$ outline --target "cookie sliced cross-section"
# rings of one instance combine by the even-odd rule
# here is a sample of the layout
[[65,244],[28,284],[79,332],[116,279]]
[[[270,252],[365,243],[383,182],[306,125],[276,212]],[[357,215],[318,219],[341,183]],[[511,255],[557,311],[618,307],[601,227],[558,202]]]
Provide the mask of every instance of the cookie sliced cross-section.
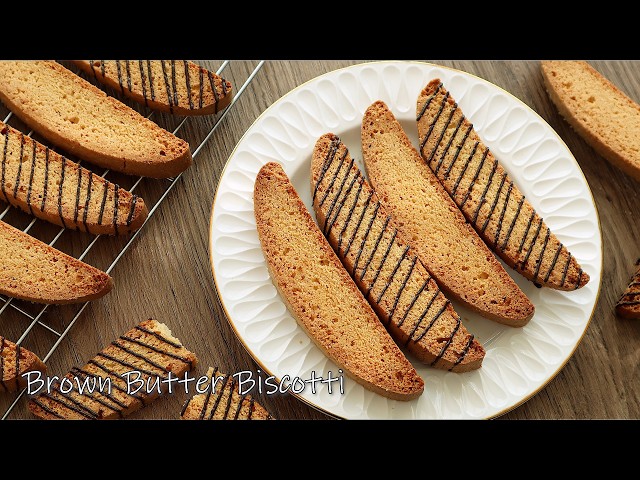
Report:
[[190,61],[184,60],[77,60],[73,62],[80,68],[94,77],[100,82],[119,91],[128,97],[152,109],[183,115],[200,115],[215,114],[228,106],[233,96],[231,83],[218,75]]
[[[29,403],[29,410],[37,417],[48,420],[63,419],[86,420],[98,420],[122,418],[141,408],[156,399],[159,395],[156,383],[166,379],[171,375],[174,379],[183,375],[194,368],[197,362],[196,355],[187,350],[166,325],[150,319],[143,322],[114,341],[81,368],[73,368],[65,377],[69,382],[62,380],[56,384],[52,390],[43,392],[32,398]],[[169,389],[165,384],[161,384],[160,390],[164,393]],[[176,388],[175,380],[172,388]]]
[[254,190],[254,209],[258,234],[271,279],[297,322],[315,344],[349,376],[369,390],[392,399],[408,401],[417,398],[424,391],[424,382],[388,333],[336,255],[311,216],[280,164],[271,161],[261,168],[256,178]]
[[70,229],[76,229],[95,234],[124,235],[139,229],[146,219],[148,212],[143,200],[127,191],[75,163],[6,124],[0,122],[0,198],[25,212],[52,223]]
[[635,265],[639,265],[638,269],[632,278],[625,291],[619,300],[616,306],[616,312],[621,318],[636,319],[640,319],[640,258]]
[[511,267],[536,284],[559,290],[575,290],[589,283],[589,276],[581,267],[575,258],[553,233],[507,173],[503,166],[483,142],[450,93],[439,79],[433,79],[421,92],[417,101],[417,120],[421,156],[468,220],[489,247]]
[[34,371],[46,372],[46,367],[39,357],[32,352],[19,346],[0,335],[0,393],[5,392],[14,392],[21,388],[25,387],[26,381],[22,375],[29,372]]
[[231,374],[223,374],[216,368],[208,368],[207,375],[208,379],[207,383],[202,385],[201,390],[206,389],[206,393],[202,393],[195,395],[184,404],[180,417],[184,420],[272,420],[273,418],[264,407],[257,403],[251,395],[239,392],[239,386]]
[[364,178],[344,144],[334,134],[326,134],[317,141],[313,155],[311,170],[311,183],[314,209],[321,229],[348,271],[383,322],[394,339],[423,362],[437,368],[458,372],[469,371],[480,367],[485,354],[484,348],[462,324],[459,316],[411,247],[405,243],[382,203]]
[[100,298],[112,289],[112,281],[109,275],[54,248],[5,223],[0,220],[0,293],[13,297],[38,303],[54,304],[77,303]]

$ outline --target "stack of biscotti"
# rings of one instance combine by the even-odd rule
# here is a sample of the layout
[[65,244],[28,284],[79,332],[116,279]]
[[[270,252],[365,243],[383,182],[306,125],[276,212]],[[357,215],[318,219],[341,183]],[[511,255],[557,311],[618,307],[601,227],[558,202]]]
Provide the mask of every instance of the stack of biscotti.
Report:
[[185,403],[179,417],[184,420],[272,420],[273,418],[266,409],[256,402],[250,394],[242,394],[238,391],[238,387],[232,375],[222,373],[216,368],[209,368],[207,372],[208,382],[201,386],[206,389],[206,393],[195,395]]
[[[180,377],[195,367],[197,360],[196,355],[187,350],[171,332],[167,326],[154,320],[147,320],[121,336],[100,352],[81,368],[73,368],[66,376],[73,388],[67,393],[62,393],[59,382],[50,392],[45,391],[32,398],[29,403],[29,410],[39,418],[50,420],[57,419],[92,420],[122,418],[150,403],[160,395],[154,385],[170,376]],[[127,381],[127,374],[132,375],[133,381],[137,378],[134,372],[140,373],[139,379],[144,387],[136,391]],[[77,383],[84,384],[85,379],[102,387],[93,389],[84,388],[80,390]]]
[[488,318],[513,327],[523,326],[532,318],[535,309],[533,305],[467,222],[433,173],[427,168],[399,123],[385,104],[379,101],[372,104],[365,113],[362,124],[362,147],[365,166],[372,186],[390,215],[392,224],[399,230],[406,241],[414,249],[422,263],[448,295]]
[[347,272],[307,210],[281,166],[271,161],[260,169],[254,185],[254,210],[259,239],[270,275],[283,300],[300,326],[323,352],[352,378],[366,388],[389,398],[404,401],[416,398],[423,393],[424,382],[388,333]]
[[140,228],[146,219],[148,212],[143,200],[136,196],[73,162],[8,125],[0,122],[0,198],[14,206],[41,219],[66,228],[76,229],[95,234],[127,234]]
[[14,392],[26,385],[26,381],[23,376],[23,374],[34,371],[44,372],[47,368],[37,355],[23,347],[19,346],[0,335],[0,392]]
[[116,89],[128,97],[150,108],[171,113],[185,115],[200,115],[215,114],[228,106],[232,98],[232,84],[219,76],[192,62],[184,60],[78,60],[73,62],[80,68],[104,84]]
[[575,290],[589,283],[589,276],[581,267],[575,258],[552,232],[478,135],[450,93],[439,79],[433,79],[420,93],[417,103],[417,119],[420,149],[423,159],[433,172],[470,223],[487,244],[510,266],[538,285],[560,290]]
[[39,303],[58,304],[82,302],[99,298],[108,293],[112,287],[111,277],[105,273],[59,251],[21,231],[5,223],[0,220],[0,293],[21,299]]
[[469,371],[480,367],[485,354],[484,348],[467,330],[448,299],[444,296],[433,278],[396,228],[392,227],[391,216],[364,178],[344,144],[334,134],[326,134],[317,141],[313,155],[311,170],[311,186],[313,194],[313,204],[319,225],[335,251],[396,342],[403,345],[421,361],[434,367],[456,372]]
[[32,129],[57,146],[91,163],[125,173],[160,178],[175,176],[185,170],[193,162],[188,143],[165,130],[116,99],[107,95],[89,82],[54,61],[1,61],[0,66],[0,99]]
[[541,66],[545,86],[549,95],[559,112],[578,134],[604,158],[640,182],[640,106],[585,61],[542,61]]

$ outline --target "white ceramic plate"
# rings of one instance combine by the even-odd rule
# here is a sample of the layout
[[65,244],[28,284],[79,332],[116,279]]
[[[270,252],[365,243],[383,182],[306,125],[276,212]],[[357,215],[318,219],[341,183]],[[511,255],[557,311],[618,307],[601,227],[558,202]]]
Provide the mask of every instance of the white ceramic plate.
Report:
[[416,102],[420,90],[434,77],[442,80],[482,138],[557,236],[572,252],[592,279],[584,288],[569,293],[537,288],[507,266],[507,270],[536,306],[535,317],[523,328],[510,328],[485,319],[453,303],[467,327],[487,349],[482,369],[460,375],[424,366],[409,356],[425,383],[424,395],[411,402],[394,401],[372,393],[345,376],[343,395],[335,384],[331,394],[324,384],[313,394],[309,386],[298,395],[302,400],[334,416],[353,419],[488,418],[502,414],[530,398],[552,379],[570,358],[588,326],[598,296],[602,270],[602,244],[598,216],[588,184],[569,149],[548,124],[521,101],[495,85],[467,73],[430,64],[407,62],[384,62],[358,65],[324,74],[292,90],[266,110],[244,135],[231,155],[220,180],[212,212],[210,246],[213,274],[223,306],[236,335],[263,369],[281,380],[287,375],[309,380],[312,371],[326,379],[328,372],[338,373],[338,367],[320,352],[291,316],[271,281],[259,243],[254,218],[252,197],[254,182],[260,167],[270,161],[280,162],[311,213],[312,209],[309,181],[311,153],[318,137],[330,131],[340,136],[356,160],[361,160],[360,123],[367,106],[379,99],[387,103],[417,147]]

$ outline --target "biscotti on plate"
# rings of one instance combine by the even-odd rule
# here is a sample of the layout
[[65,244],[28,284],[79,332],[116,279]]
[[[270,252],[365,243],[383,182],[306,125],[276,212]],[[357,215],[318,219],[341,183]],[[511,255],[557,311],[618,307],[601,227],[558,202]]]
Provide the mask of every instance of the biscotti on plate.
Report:
[[238,389],[239,388],[232,375],[222,373],[216,368],[209,368],[207,372],[208,382],[202,385],[201,390],[206,389],[206,393],[196,394],[184,404],[180,417],[184,420],[272,420],[273,418],[264,407],[257,403],[250,394],[241,394]]
[[400,125],[384,102],[377,101],[368,108],[363,118],[361,135],[363,156],[370,183],[389,215],[391,224],[400,231],[404,241],[412,247],[420,260],[449,298],[457,300],[483,316],[507,325],[516,327],[525,325],[534,314],[534,306],[467,222],[433,173],[425,164]]
[[77,60],[73,63],[102,83],[117,90],[136,101],[152,109],[183,115],[200,115],[215,114],[228,106],[232,98],[232,85],[220,76],[192,62],[184,60]]
[[640,259],[635,264],[639,265],[638,269],[632,278],[625,291],[617,303],[616,310],[617,315],[623,318],[634,319],[640,319]]
[[604,158],[632,177],[640,182],[640,106],[585,61],[542,61],[541,66],[542,74],[547,92],[560,113],[579,135]]
[[0,61],[0,99],[31,128],[52,143],[68,152],[97,165],[124,173],[159,178],[175,176],[185,170],[192,162],[191,154],[187,143],[144,117],[115,98],[107,96],[104,92],[55,61]]
[[8,340],[4,337],[0,335],[0,393],[5,392],[14,392],[21,388],[25,387],[27,382],[22,375],[32,371],[38,371],[42,372],[46,371],[46,367],[39,357],[32,352]]
[[458,372],[469,371],[480,367],[485,354],[484,348],[467,330],[455,310],[409,245],[405,243],[397,228],[393,227],[386,209],[364,178],[344,144],[333,134],[326,134],[317,141],[313,153],[311,169],[311,190],[313,194],[313,204],[319,226],[340,259],[397,343],[403,345],[421,361],[437,368]]
[[140,228],[146,219],[148,212],[143,200],[53,151],[8,125],[0,122],[0,198],[25,212],[57,225],[71,229],[76,229],[95,234],[107,234],[112,235],[127,234]]
[[8,296],[39,303],[53,304],[76,303],[100,298],[112,289],[112,281],[109,275],[58,250],[5,223],[0,220],[0,293]]
[[269,162],[261,168],[256,178],[254,190],[254,210],[259,239],[271,278],[292,315],[314,343],[351,378],[373,392],[397,400],[412,400],[423,393],[424,383],[414,368],[394,342],[343,266],[304,205],[280,164]]
[[536,284],[560,290],[573,290],[583,287],[589,280],[589,276],[581,267],[575,258],[551,231],[473,128],[450,93],[439,79],[433,79],[420,93],[417,103],[417,118],[420,150],[425,163],[434,173],[466,218],[486,243],[511,267]]
[[[36,416],[46,420],[57,419],[94,420],[122,418],[150,403],[159,396],[155,383],[167,378],[171,374],[172,378],[181,377],[196,366],[197,360],[196,355],[187,350],[171,332],[167,326],[154,320],[146,320],[111,343],[81,368],[74,368],[66,375],[72,388],[67,385],[61,389],[61,384],[57,383],[51,391],[39,393],[29,401],[29,410]],[[85,380],[100,386],[100,388],[78,388],[78,384],[85,385]],[[134,383],[137,378],[145,386],[136,390]],[[163,392],[167,389],[160,387]]]

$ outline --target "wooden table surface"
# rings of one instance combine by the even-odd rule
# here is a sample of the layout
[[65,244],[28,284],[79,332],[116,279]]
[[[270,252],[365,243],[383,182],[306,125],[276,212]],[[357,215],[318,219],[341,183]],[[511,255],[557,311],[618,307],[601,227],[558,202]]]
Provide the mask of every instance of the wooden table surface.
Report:
[[[199,375],[211,364],[228,373],[259,368],[236,337],[218,301],[210,266],[208,247],[210,214],[219,177],[233,148],[260,113],[292,88],[323,73],[359,62],[353,61],[267,61],[195,159],[194,165],[187,170],[113,270],[115,289],[104,298],[89,304],[47,362],[50,374],[64,375],[72,366],[80,366],[104,346],[143,319],[154,318],[168,324],[174,332],[200,359]],[[639,184],[608,164],[578,137],[559,115],[545,93],[538,61],[434,61],[486,79],[516,96],[538,113],[554,128],[570,148],[585,174],[596,202],[601,222],[604,254],[604,269],[600,296],[591,322],[575,353],[558,375],[531,399],[501,417],[507,419],[640,419],[640,322],[615,318],[614,306],[635,268],[633,264],[640,255]],[[620,61],[593,61],[593,65],[634,100],[640,103],[640,62]],[[258,400],[276,417],[282,419],[325,419],[330,418],[291,396],[257,395]],[[187,396],[182,392],[161,399],[130,417],[140,419],[176,419]],[[102,268],[108,266],[122,239],[99,238],[99,244],[86,261]],[[57,337],[39,324],[25,338],[24,346],[44,356]],[[14,309],[8,308],[0,317],[0,333],[17,340],[28,324]],[[41,320],[57,331],[65,330],[75,310],[71,307],[49,307]],[[232,61],[223,75],[238,87],[258,62]],[[216,119],[209,117],[190,120],[183,129],[184,135],[202,138]],[[65,232],[64,251],[79,252],[93,237],[77,232]],[[22,397],[7,417],[13,419],[32,418]],[[30,219],[12,209],[5,220],[24,227]],[[16,397],[4,394],[0,399],[0,417]],[[36,236],[48,228],[37,222],[31,232]],[[221,61],[199,61],[215,70]],[[173,126],[176,121],[162,116],[161,120]],[[20,125],[15,116],[9,124]]]

